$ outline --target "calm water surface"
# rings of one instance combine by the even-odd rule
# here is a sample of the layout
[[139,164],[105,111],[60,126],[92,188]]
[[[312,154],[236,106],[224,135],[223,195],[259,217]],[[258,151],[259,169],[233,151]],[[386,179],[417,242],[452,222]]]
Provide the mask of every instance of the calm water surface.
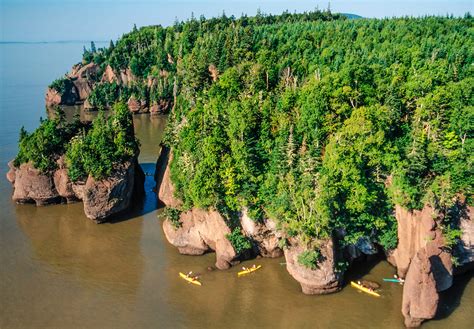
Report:
[[[382,283],[382,298],[377,299],[347,287],[340,293],[327,296],[306,296],[301,293],[298,283],[291,278],[281,264],[285,259],[262,259],[246,264],[258,263],[263,265],[262,270],[248,277],[236,278],[237,267],[226,271],[206,272],[206,267],[214,263],[214,254],[197,257],[179,255],[175,249],[166,242],[157,213],[156,197],[153,191],[152,176],[147,176],[145,201],[137,205],[131,214],[114,223],[96,225],[85,217],[80,203],[37,208],[31,205],[15,205],[11,200],[11,187],[5,178],[7,163],[17,152],[18,131],[22,125],[30,131],[36,127],[41,116],[45,117],[44,102],[44,91],[48,83],[67,71],[73,63],[79,61],[83,44],[0,44],[0,144],[0,328],[253,328],[403,328],[401,312],[401,285]],[[474,324],[474,285],[469,275],[456,280],[454,290],[443,295],[441,319],[426,323],[423,328],[472,328]],[[165,118],[140,115],[134,117],[135,130],[142,144],[140,160],[145,172],[153,174]],[[378,281],[393,274],[394,270],[385,262],[374,262],[364,269],[354,269],[349,276],[353,278],[363,277]],[[178,271],[202,272],[202,288],[187,284],[177,276]]]

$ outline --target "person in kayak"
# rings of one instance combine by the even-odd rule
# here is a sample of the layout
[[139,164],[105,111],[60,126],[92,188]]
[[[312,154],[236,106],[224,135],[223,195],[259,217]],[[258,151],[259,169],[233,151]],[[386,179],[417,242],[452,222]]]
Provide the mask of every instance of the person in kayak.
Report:
[[191,270],[186,276],[189,278],[194,279],[192,280],[196,280],[199,279],[199,275],[193,275],[193,273]]
[[364,280],[360,281],[361,280],[357,281],[358,284],[372,292],[376,291],[375,290],[380,288],[380,285],[378,283]]
[[397,276],[399,275],[395,274],[394,273],[394,278],[398,280],[401,285],[404,285],[402,284],[406,281],[402,278]]

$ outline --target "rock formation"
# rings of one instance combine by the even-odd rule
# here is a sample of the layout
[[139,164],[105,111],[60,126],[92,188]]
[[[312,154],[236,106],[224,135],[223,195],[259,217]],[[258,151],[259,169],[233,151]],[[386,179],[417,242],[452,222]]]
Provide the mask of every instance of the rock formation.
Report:
[[163,224],[163,230],[168,241],[177,248],[181,254],[194,255],[201,255],[208,251],[215,251],[216,255],[216,261],[215,265],[219,270],[227,269],[232,265],[236,263],[236,253],[230,242],[225,236],[231,232],[224,219],[217,211],[213,210],[206,211],[201,209],[193,208],[192,210],[182,213],[180,217],[181,227],[175,228],[169,220],[165,220]]
[[73,67],[70,73],[66,76],[65,89],[63,94],[56,90],[48,87],[45,98],[46,106],[67,105],[81,104],[88,98],[94,86],[96,78],[100,68],[97,64],[93,63],[86,64],[88,65],[77,64]]
[[114,82],[118,84],[121,84],[121,82],[119,79],[119,78],[110,65],[107,65],[102,77],[101,80],[102,83],[106,82],[108,83],[112,83]]
[[67,201],[67,203],[77,201],[82,199],[82,193],[79,195],[77,195],[73,187],[73,183],[70,179],[68,175],[64,156],[62,156],[57,161],[58,165],[58,169],[54,172],[53,177],[54,181],[54,185],[59,195]]
[[160,155],[157,161],[155,173],[155,180],[157,184],[158,199],[166,206],[174,208],[179,208],[182,204],[181,200],[175,197],[175,189],[170,176],[170,164],[172,161],[172,153],[170,149],[162,144]]
[[114,170],[114,174],[110,177],[101,180],[97,180],[90,176],[88,178],[85,185],[83,195],[84,211],[87,217],[100,222],[114,214],[119,213],[130,207],[134,195],[143,193],[144,174],[140,166],[137,162],[126,162]]
[[405,326],[410,327],[419,326],[423,321],[435,317],[438,306],[439,293],[451,287],[455,270],[452,261],[452,254],[458,258],[459,268],[465,270],[471,268],[474,260],[474,251],[473,236],[474,227],[471,220],[472,208],[460,205],[460,209],[467,209],[460,213],[459,226],[462,231],[461,242],[454,248],[453,253],[446,246],[438,221],[440,220],[431,207],[426,206],[421,210],[409,211],[399,206],[394,209],[398,225],[398,247],[387,255],[388,260],[397,268],[398,275],[405,278],[405,284],[403,294],[402,312],[405,318]]
[[405,277],[412,259],[418,251],[434,238],[436,224],[433,218],[433,209],[427,205],[421,210],[409,211],[398,205],[395,207],[395,216],[397,220],[398,228],[398,244],[396,249],[388,254],[388,261],[393,265],[397,267],[397,272],[400,277]]
[[[180,217],[181,227],[177,228],[168,220],[164,221],[163,228],[168,241],[178,248],[179,252],[183,254],[200,255],[210,250],[216,252],[216,268],[225,269],[237,262],[237,255],[229,241],[226,237],[231,231],[224,218],[215,210],[205,210],[194,208],[189,211],[181,213]],[[278,246],[278,235],[275,223],[270,220],[266,220],[262,223],[256,223],[246,215],[248,211],[244,210],[240,218],[244,234],[254,242],[256,252],[265,257],[278,257],[282,255],[282,251]],[[172,153],[167,147],[163,146],[157,162],[155,176],[159,201],[167,207],[178,208],[182,206],[182,202],[175,195],[175,190],[170,175],[170,164],[172,160]]]
[[332,238],[321,245],[321,258],[316,269],[311,269],[302,265],[298,261],[298,256],[307,249],[296,239],[290,239],[290,244],[284,251],[288,273],[300,283],[303,293],[308,294],[329,294],[340,290],[342,285],[343,274],[336,271],[336,253],[333,239]]
[[59,168],[51,172],[42,173],[30,163],[25,163],[16,168],[11,160],[9,164],[10,169],[7,174],[7,179],[12,183],[13,189],[12,199],[18,203],[34,203],[38,206],[64,202],[70,202],[82,200],[84,204],[84,211],[87,217],[98,222],[103,221],[107,218],[128,208],[131,204],[132,199],[143,194],[144,173],[136,160],[119,166],[110,177],[100,180],[96,180],[89,176],[86,182],[79,182],[73,183],[69,178],[64,163],[64,158],[62,155],[57,161]]
[[403,291],[402,312],[405,318],[405,325],[408,327],[418,327],[424,320],[433,318],[436,314],[438,306],[439,297],[438,293],[447,289],[452,285],[452,267],[451,255],[444,246],[444,241],[441,232],[435,229],[433,239],[418,251],[412,259],[405,279],[405,283]]
[[[165,70],[160,70],[159,77],[149,76],[145,79],[140,79],[133,74],[130,68],[116,71],[108,64],[102,74],[99,65],[92,62],[85,65],[80,63],[73,66],[70,72],[64,77],[65,87],[63,91],[59,91],[52,88],[47,89],[45,97],[46,106],[50,107],[60,105],[67,105],[84,104],[84,109],[89,110],[95,110],[88,99],[90,94],[97,84],[110,83],[115,83],[120,86],[124,86],[128,87],[135,86],[141,86],[148,89],[149,94],[153,93],[155,96],[160,77],[166,79],[170,73]],[[172,106],[172,100],[165,98],[152,99],[149,97],[139,100],[133,94],[128,100],[128,107],[132,113],[140,113],[163,114],[169,111]]]
[[265,257],[275,258],[283,256],[283,252],[279,246],[279,239],[281,236],[277,231],[275,221],[268,219],[264,219],[262,223],[255,221],[249,217],[247,209],[243,209],[240,218],[240,222],[245,235],[252,240],[256,249],[255,252]]
[[7,174],[7,178],[12,184],[14,188],[12,199],[18,203],[35,203],[39,206],[60,202],[61,201],[59,193],[56,189],[53,177],[51,174],[43,174],[30,163],[21,164],[18,168],[14,166],[12,160],[9,164],[10,169]]
[[145,113],[149,111],[149,110],[147,106],[146,101],[142,100],[137,100],[136,97],[132,95],[129,99],[127,103],[129,110],[133,113]]

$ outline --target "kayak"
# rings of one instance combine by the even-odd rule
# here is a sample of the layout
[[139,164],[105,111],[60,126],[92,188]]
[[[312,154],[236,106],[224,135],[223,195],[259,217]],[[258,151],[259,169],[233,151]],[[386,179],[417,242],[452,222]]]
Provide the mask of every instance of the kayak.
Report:
[[365,287],[356,283],[356,282],[351,281],[351,286],[356,288],[362,291],[367,293],[368,294],[378,297],[380,297],[380,294],[379,294],[374,291],[372,291]]
[[384,278],[383,281],[387,282],[402,283],[404,283],[399,279],[394,279],[388,278]]
[[238,276],[239,276],[251,273],[261,268],[263,266],[259,265],[254,268],[248,268],[239,272],[238,271]]
[[182,278],[190,283],[201,286],[202,285],[201,282],[196,279],[190,277],[185,274],[184,274],[180,272],[179,275]]

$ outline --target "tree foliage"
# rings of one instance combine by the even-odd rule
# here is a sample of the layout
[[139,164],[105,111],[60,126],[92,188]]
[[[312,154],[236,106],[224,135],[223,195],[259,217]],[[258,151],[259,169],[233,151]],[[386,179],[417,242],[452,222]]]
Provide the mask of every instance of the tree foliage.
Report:
[[85,178],[89,175],[97,179],[104,178],[110,176],[115,167],[137,155],[138,155],[138,141],[134,135],[133,124],[131,114],[125,104],[121,103],[117,103],[113,108],[113,114],[106,119],[104,112],[99,113],[98,117],[94,120],[91,129],[75,136],[68,146],[66,153],[66,162],[69,174],[72,181],[76,181]]
[[[109,49],[97,49],[91,61],[112,66],[116,70],[130,69],[142,84],[151,76],[160,81],[153,91],[133,91],[137,96],[174,99],[174,109],[169,118],[165,140],[174,153],[170,174],[186,210],[194,206],[234,211],[246,207],[257,221],[264,216],[276,217],[289,236],[298,236],[307,241],[329,237],[334,231],[343,232],[348,244],[364,235],[390,249],[396,245],[396,223],[392,214],[395,203],[411,209],[419,208],[428,203],[437,209],[447,209],[461,193],[471,202],[473,193],[473,85],[473,20],[470,15],[463,18],[438,17],[349,20],[325,10],[299,14],[266,15],[191,19],[169,27],[153,26],[136,29],[125,35]],[[124,91],[113,96],[123,99]]]

